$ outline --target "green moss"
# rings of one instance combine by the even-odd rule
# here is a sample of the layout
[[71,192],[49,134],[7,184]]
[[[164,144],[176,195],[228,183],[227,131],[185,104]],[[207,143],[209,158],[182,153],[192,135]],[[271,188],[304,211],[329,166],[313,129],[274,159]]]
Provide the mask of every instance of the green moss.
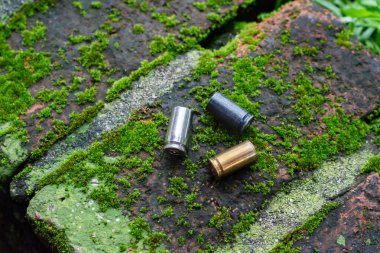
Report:
[[46,103],[51,102],[50,107],[55,110],[59,113],[61,113],[62,109],[64,109],[67,104],[68,96],[69,95],[67,90],[65,86],[61,90],[57,90],[52,92],[50,90],[46,89],[40,90],[40,91],[36,93],[35,97],[42,102]]
[[65,79],[61,76],[59,76],[54,82],[54,80],[52,81],[54,85],[58,86],[62,86],[62,85],[66,86],[66,84],[67,84]]
[[83,77],[77,76],[73,76],[72,83],[69,87],[69,91],[72,92],[78,89],[79,89],[80,86],[84,79]]
[[249,45],[248,48],[252,50],[250,51],[254,51],[255,50],[255,46],[265,37],[265,34],[259,34],[262,32],[257,28],[257,24],[255,23],[250,23],[252,24],[247,24],[240,32],[237,36],[238,36],[239,40],[244,44]]
[[214,69],[215,69],[217,65],[217,61],[215,60],[213,55],[211,51],[207,50],[208,51],[205,51],[199,59],[196,67],[194,70],[193,75],[195,80],[199,80],[201,75],[206,74],[211,74]]
[[81,46],[78,50],[80,54],[79,61],[85,68],[89,69],[93,67],[98,67],[96,68],[104,69],[107,67],[105,61],[105,57],[102,52],[108,47],[109,43],[107,36],[105,33],[98,31],[95,32],[95,36],[98,40],[93,42],[89,45],[85,45]]
[[301,135],[297,130],[295,126],[293,125],[287,124],[289,125],[282,124],[282,125],[272,127],[281,138],[283,140],[281,140],[274,142],[274,145],[280,145],[286,149],[291,149],[293,145],[292,142],[292,140],[298,139]]
[[329,144],[336,143],[337,150],[342,152],[351,153],[357,150],[361,147],[363,142],[368,134],[369,134],[370,128],[365,122],[360,120],[361,119],[356,119],[349,115],[346,115],[342,110],[338,110],[337,115],[323,118],[323,122],[327,125],[327,130],[333,141]]
[[159,13],[156,12],[152,13],[152,18],[157,20],[161,23],[165,25],[166,28],[171,28],[176,26],[180,24],[180,22],[176,17],[174,14],[169,16],[165,13]]
[[54,225],[38,220],[34,220],[32,223],[32,227],[33,227],[36,234],[43,238],[51,245],[60,252],[65,253],[69,253],[73,251],[72,247],[70,247],[67,243],[67,237],[64,230],[56,228]]
[[88,196],[99,204],[99,210],[103,212],[110,208],[117,208],[120,206],[120,202],[115,193],[115,189],[110,188],[106,186],[101,185],[91,191]]
[[380,154],[378,154],[370,158],[366,165],[361,169],[361,172],[364,173],[375,172],[379,174],[380,174]]
[[119,10],[115,8],[111,8],[111,9],[108,15],[109,20],[115,23],[120,21],[121,15],[121,14]]
[[249,230],[250,226],[256,221],[257,217],[257,213],[255,211],[251,211],[249,212],[244,214],[244,213],[239,216],[239,221],[235,224],[233,226],[230,232],[229,232],[224,235],[225,241],[225,242],[229,242],[233,240],[237,237],[236,236]]
[[376,136],[374,142],[377,147],[380,147],[380,136]]
[[167,218],[171,218],[170,217],[174,216],[174,210],[172,206],[170,206],[167,208],[162,212],[162,216]]
[[281,95],[291,87],[291,84],[287,83],[283,83],[285,82],[281,79],[276,80],[275,78],[271,77],[272,78],[268,78],[264,83],[265,86],[269,88],[275,92],[276,92],[276,94],[280,96]]
[[58,112],[56,113],[61,113],[62,109],[63,109],[66,107],[68,99],[68,95],[69,95],[67,90],[64,86],[61,90],[52,92],[49,97],[50,98],[52,102],[50,106]]
[[88,157],[87,156],[86,152],[82,151],[78,151],[74,153],[59,167],[59,168],[50,173],[45,175],[40,181],[38,185],[40,189],[45,186],[50,184],[54,184],[58,182],[58,178],[68,172],[72,169],[78,164],[79,164],[84,160]]
[[101,9],[103,7],[103,3],[99,1],[95,1],[91,2],[91,7],[95,9]]
[[196,203],[195,200],[196,200],[198,196],[197,193],[193,192],[193,193],[186,195],[185,199],[186,201],[186,206],[188,210],[199,209],[203,206],[202,205],[201,203]]
[[353,118],[342,111],[338,110],[338,114],[334,116],[329,116],[322,119],[322,121],[327,125],[327,133],[310,139],[303,138],[298,141],[297,146],[293,148],[294,153],[285,153],[279,156],[291,169],[308,170],[312,170],[318,168],[325,159],[339,152],[351,153],[357,150],[362,146],[363,142],[370,131],[370,127],[364,122],[358,119],[351,119]]
[[286,236],[281,241],[277,246],[270,251],[272,253],[279,252],[283,253],[288,252],[292,252],[296,253],[301,251],[301,248],[293,248],[294,242],[308,235],[311,235],[315,229],[316,229],[332,210],[336,209],[340,205],[337,203],[329,202],[316,214],[305,221],[303,225],[299,226]]
[[166,198],[162,196],[159,196],[156,198],[160,205],[161,204],[165,204],[167,201],[167,199]]
[[186,217],[186,215],[184,215],[178,219],[176,223],[176,225],[183,227],[190,227],[190,224]]
[[92,40],[91,36],[81,35],[75,35],[71,34],[69,37],[69,41],[73,44],[78,44],[84,42],[88,42]]
[[211,12],[207,14],[207,18],[211,21],[216,22],[220,22],[222,21],[222,17],[218,14],[214,12]]
[[207,34],[203,31],[202,30],[200,27],[194,26],[186,27],[188,26],[183,26],[180,30],[180,37],[182,41],[186,42],[186,40],[192,39],[192,42],[197,43],[197,41],[199,41],[205,38]]
[[380,107],[378,108],[376,108],[371,114],[367,116],[367,121],[368,119],[371,123],[371,130],[374,132],[375,136],[374,142],[377,147],[380,147],[380,118],[378,117],[380,112]]
[[13,13],[9,19],[8,24],[4,26],[1,26],[2,33],[1,34],[9,38],[11,30],[12,31],[21,31],[26,29],[26,27],[27,19],[33,16],[37,13],[39,12],[46,13],[50,6],[53,6],[56,2],[56,0],[41,0],[41,1],[23,4],[20,10],[16,12]]
[[69,61],[65,53],[65,50],[63,48],[59,48],[58,51],[58,57],[62,59],[65,63],[69,63]]
[[164,52],[167,48],[166,44],[166,40],[161,36],[155,36],[151,42],[150,41],[149,47],[151,54],[154,55]]
[[40,91],[36,93],[35,98],[45,103],[52,102],[50,106],[54,109],[60,111],[65,107],[67,103],[68,95],[67,89],[64,87],[60,90],[51,91],[47,89],[40,90]]
[[146,220],[142,217],[138,217],[130,223],[129,226],[131,229],[131,233],[136,239],[137,240],[141,240],[143,237],[144,233],[149,231],[150,230],[149,225]]
[[205,11],[207,7],[207,4],[204,2],[193,2],[193,6],[199,10],[200,11]]
[[332,65],[328,65],[327,67],[326,65],[325,72],[325,76],[330,79],[334,79],[335,78],[335,74],[331,66]]
[[30,30],[25,30],[21,33],[23,40],[23,45],[26,46],[31,46],[35,44],[38,41],[44,38],[45,38],[45,34],[47,30],[47,29],[43,22],[37,21],[36,20],[35,26]]
[[224,5],[232,4],[230,3],[233,1],[229,0],[207,0],[207,6],[211,7],[215,9],[216,9],[221,6]]
[[123,0],[123,2],[125,2],[128,6],[132,8],[136,8],[138,7],[138,3],[137,0]]
[[[6,69],[9,71],[8,74],[0,76],[1,78],[5,78],[5,80],[13,81],[23,83],[27,87],[28,87],[35,83],[50,73],[51,69],[51,63],[50,54],[46,53],[36,53],[33,49],[29,49],[31,50],[21,51],[16,53],[12,55],[7,56],[6,62],[1,62],[1,65],[6,63]],[[15,57],[13,58],[8,58],[9,57]]]
[[274,181],[260,182],[252,184],[247,181],[243,181],[244,185],[243,186],[248,192],[261,193],[264,195],[270,194],[271,188],[274,184]]
[[102,24],[101,24],[99,28],[102,29],[104,29],[108,34],[112,34],[112,32],[114,29],[110,22],[111,21],[107,21],[105,22]]
[[39,158],[50,149],[50,148],[56,141],[73,132],[74,130],[93,119],[104,106],[104,103],[98,102],[93,106],[89,106],[84,109],[80,114],[75,112],[70,115],[71,124],[65,131],[61,131],[57,133],[43,139],[41,145],[36,149],[31,152],[30,160],[32,161]]
[[91,69],[90,72],[91,77],[94,82],[99,82],[101,81],[102,73],[100,70],[96,69]]
[[137,179],[141,181],[142,181],[149,175],[154,171],[153,166],[154,159],[151,157],[141,162],[141,163],[135,171]]
[[[244,94],[248,96],[253,97],[258,96],[260,93],[259,88],[262,82],[262,79],[265,75],[263,71],[260,68],[253,64],[253,59],[250,57],[244,57],[239,59],[232,65],[234,71],[233,73],[234,89],[236,93],[240,94]],[[257,63],[260,57],[254,59]]]
[[93,87],[85,89],[83,92],[79,92],[75,93],[75,94],[77,101],[78,104],[84,104],[89,102],[93,102],[95,101],[96,93],[96,86],[93,86]]
[[280,41],[282,46],[286,46],[287,45],[291,42],[290,37],[290,31],[283,31],[280,36]]
[[47,107],[43,109],[40,111],[41,112],[37,114],[37,117],[42,118],[47,118],[51,116],[51,108]]
[[300,150],[298,165],[302,170],[310,170],[318,168],[322,162],[328,157],[336,153],[337,153],[337,149],[336,145],[332,145],[333,143],[329,142],[329,136],[325,134],[316,137],[311,140],[301,139],[298,143]]
[[140,11],[145,12],[147,12],[149,9],[149,2],[144,0],[142,1],[141,2],[140,7]]
[[185,159],[183,163],[184,167],[185,165],[186,171],[186,175],[190,177],[192,179],[194,179],[199,166],[197,163],[193,163],[190,159]]
[[132,186],[131,182],[129,181],[125,178],[119,178],[118,181],[123,187],[127,188],[131,188]]
[[138,189],[134,189],[133,191],[127,194],[127,195],[122,201],[125,207],[130,210],[131,206],[137,202],[139,200],[140,196],[141,195],[139,190]]
[[204,244],[205,242],[205,241],[204,237],[202,233],[198,234],[197,238],[197,242],[200,244]]
[[72,4],[75,8],[79,10],[79,11],[82,16],[86,16],[87,14],[88,13],[84,10],[83,5],[81,1],[73,1]]
[[295,46],[294,49],[294,54],[297,56],[314,56],[318,55],[319,49],[319,48],[315,46],[309,47],[305,47]]
[[135,24],[133,27],[132,32],[135,34],[142,34],[146,31],[145,30],[142,24]]
[[326,99],[322,94],[321,89],[314,87],[311,79],[305,76],[304,72],[300,72],[297,77],[295,81],[296,86],[294,88],[295,93],[298,100],[297,101],[293,108],[299,116],[298,118],[301,124],[304,125],[310,123],[314,118],[314,116],[322,110],[321,106],[325,103]]
[[186,191],[188,187],[183,178],[179,177],[171,177],[173,178],[169,178],[169,182],[170,186],[168,187],[167,191],[173,195],[173,196],[180,197],[182,196],[181,192]]
[[[236,50],[238,43],[238,39],[234,39],[230,41],[225,45],[226,46],[221,47],[217,50],[213,52],[215,57],[222,58],[226,57]],[[211,76],[212,78],[217,77],[215,76]]]
[[16,119],[19,114],[23,112],[28,108],[34,103],[34,99],[30,94],[27,88],[21,83],[11,81],[7,81],[0,86],[0,105],[1,103],[0,112],[0,121],[8,121]]
[[210,226],[208,227],[213,227],[220,230],[222,227],[223,223],[227,222],[232,220],[231,216],[229,213],[228,209],[225,207],[221,207],[217,213],[211,218],[208,225]]
[[178,246],[180,247],[184,246],[185,242],[185,238],[183,236],[179,236],[181,237],[178,237],[177,242],[178,242]]
[[[144,239],[144,245],[146,245],[149,249],[151,252],[156,251],[159,246],[161,246],[161,245],[163,241],[167,236],[162,232],[151,232],[148,236],[148,237]],[[168,251],[163,251],[161,250],[159,251],[164,253],[164,252],[168,253]]]
[[344,29],[340,32],[335,34],[336,39],[335,42],[337,44],[348,49],[353,49],[354,45],[350,40],[353,35],[353,31],[350,30],[352,29],[347,28],[345,29]]
[[217,128],[210,126],[208,126],[204,128],[197,128],[197,133],[192,140],[196,143],[209,143],[210,145],[214,145],[218,143],[224,143],[233,139],[233,137],[228,135],[226,130],[222,129],[215,129]]

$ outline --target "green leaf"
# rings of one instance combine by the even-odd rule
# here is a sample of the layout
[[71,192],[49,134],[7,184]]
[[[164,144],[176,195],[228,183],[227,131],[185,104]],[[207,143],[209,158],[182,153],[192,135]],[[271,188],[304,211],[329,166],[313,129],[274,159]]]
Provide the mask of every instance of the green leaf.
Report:
[[344,8],[342,11],[345,16],[355,17],[358,18],[375,17],[380,18],[380,13],[371,12],[364,8]]
[[373,28],[369,27],[369,28],[364,29],[362,33],[358,36],[360,40],[368,40],[376,30],[377,29]]
[[359,1],[362,5],[370,7],[378,7],[378,3],[379,5],[378,1],[374,0],[362,0],[360,1]]
[[314,0],[314,2],[328,9],[337,16],[341,17],[342,15],[342,14],[340,9],[330,2],[326,0]]
[[374,39],[377,44],[380,45],[380,29],[378,29],[375,33],[374,38],[376,39]]

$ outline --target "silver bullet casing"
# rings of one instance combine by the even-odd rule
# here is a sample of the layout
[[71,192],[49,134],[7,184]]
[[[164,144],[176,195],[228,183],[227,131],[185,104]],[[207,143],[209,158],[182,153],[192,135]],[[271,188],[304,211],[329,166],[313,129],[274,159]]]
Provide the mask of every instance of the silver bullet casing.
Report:
[[185,107],[180,106],[176,106],[173,110],[169,124],[167,132],[165,141],[166,145],[165,144],[164,150],[168,153],[172,155],[184,156],[187,155],[187,151],[191,132],[192,114],[191,110]]

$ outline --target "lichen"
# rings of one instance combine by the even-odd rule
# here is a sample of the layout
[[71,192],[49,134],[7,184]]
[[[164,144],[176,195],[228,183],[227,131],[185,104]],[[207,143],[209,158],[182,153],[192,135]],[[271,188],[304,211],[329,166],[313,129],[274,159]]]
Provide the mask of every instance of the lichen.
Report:
[[104,212],[99,212],[97,204],[93,201],[88,199],[86,195],[79,189],[69,185],[50,185],[45,187],[40,191],[36,195],[31,201],[27,211],[28,218],[36,228],[36,231],[42,236],[47,239],[62,252],[70,252],[77,250],[89,252],[92,251],[100,251],[111,252],[116,248],[122,252],[133,250],[141,252],[157,251],[161,252],[165,250],[161,245],[164,235],[156,233],[150,229],[149,225],[142,217],[132,220],[122,214],[121,210],[113,209],[108,209]]

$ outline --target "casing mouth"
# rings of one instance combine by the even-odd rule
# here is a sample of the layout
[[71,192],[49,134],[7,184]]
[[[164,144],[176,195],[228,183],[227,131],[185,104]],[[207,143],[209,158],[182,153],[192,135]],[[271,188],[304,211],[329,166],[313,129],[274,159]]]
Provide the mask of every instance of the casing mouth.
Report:
[[247,125],[250,125],[254,118],[254,116],[252,114],[248,113],[247,114],[243,119],[242,126],[241,126],[239,134],[243,134],[244,130],[249,126]]
[[215,158],[211,158],[210,160],[209,158],[209,165],[211,169],[213,175],[217,178],[218,178],[222,177],[223,173],[222,168],[220,164]]
[[185,156],[187,152],[186,153],[186,149],[183,145],[176,143],[168,143],[164,148],[165,152],[171,155],[180,156]]

